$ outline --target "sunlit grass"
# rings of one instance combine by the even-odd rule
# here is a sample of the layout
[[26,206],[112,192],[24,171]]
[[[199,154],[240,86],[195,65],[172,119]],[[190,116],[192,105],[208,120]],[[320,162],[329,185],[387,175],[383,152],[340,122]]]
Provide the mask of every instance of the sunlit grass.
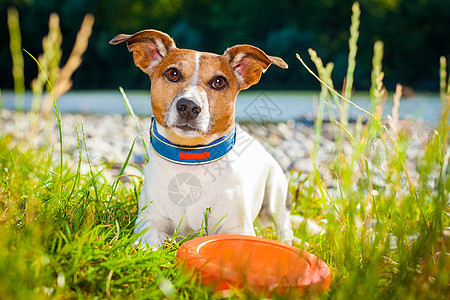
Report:
[[[318,145],[317,139],[311,151],[314,162],[314,172],[300,185],[303,190],[293,189],[298,196],[296,208],[307,216],[324,221],[326,231],[323,236],[309,236],[304,231],[299,233],[311,244],[310,251],[325,259],[330,266],[334,277],[329,296],[345,299],[355,297],[360,299],[425,298],[444,298],[448,295],[450,267],[449,252],[449,195],[448,140],[449,136],[448,117],[450,102],[445,58],[441,58],[441,86],[442,114],[438,126],[431,132],[423,153],[417,160],[417,172],[413,172],[406,158],[411,136],[407,129],[399,130],[398,111],[400,105],[401,89],[399,85],[393,99],[395,104],[388,123],[382,121],[383,104],[388,96],[383,84],[382,60],[383,46],[381,42],[376,42],[374,49],[370,111],[364,111],[367,115],[363,124],[361,117],[352,128],[343,117],[342,103],[353,104],[349,99],[351,87],[345,86],[344,96],[339,95],[334,89],[331,77],[332,63],[325,67],[314,50],[310,50],[311,58],[315,64],[322,84],[321,100],[327,103],[331,122],[335,126],[336,152],[328,168],[334,176],[338,193],[330,193],[322,181],[315,155]],[[349,64],[353,66],[356,50],[355,31],[356,18],[352,18]],[[316,134],[320,134],[320,127],[323,104],[318,111]],[[345,139],[352,147],[344,151],[341,144]],[[353,7],[354,15],[359,15],[357,2]],[[350,67],[347,77],[352,77],[353,71]],[[340,118],[334,117],[335,111],[340,113]],[[328,100],[333,96],[334,102]],[[306,68],[304,61],[299,58]]]
[[[322,84],[319,109],[316,118],[316,138],[309,144],[315,170],[309,174],[292,174],[293,212],[323,223],[324,235],[312,235],[302,226],[294,233],[309,244],[307,250],[321,258],[330,266],[333,276],[330,290],[324,295],[311,297],[350,299],[446,299],[450,287],[449,230],[449,127],[450,87],[445,57],[441,59],[441,92],[442,112],[439,123],[431,133],[413,171],[406,158],[411,136],[407,130],[402,130],[396,117],[401,101],[394,106],[389,123],[382,119],[383,103],[388,95],[384,88],[382,67],[383,43],[377,42],[374,46],[371,98],[372,105],[365,119],[360,118],[355,124],[349,124],[346,119],[349,102],[333,91],[332,64],[323,65],[316,51],[309,52]],[[78,156],[74,167],[55,150],[63,147],[61,130],[65,116],[60,114],[55,96],[53,123],[61,141],[55,145],[33,145],[30,139],[19,140],[0,131],[0,299],[75,298],[135,298],[152,299],[169,298],[180,299],[215,298],[213,294],[193,280],[183,275],[176,266],[174,258],[179,244],[171,241],[154,253],[137,249],[132,245],[136,237],[133,232],[142,180],[133,176],[127,185],[120,180],[129,161],[135,142],[129,145],[130,151],[116,180],[108,182],[103,174],[109,166],[92,164],[88,154],[84,128],[78,128]],[[336,150],[326,170],[332,174],[336,189],[332,190],[323,181],[317,156],[325,108],[334,127]],[[349,64],[353,66],[358,34],[354,23],[350,47]],[[88,157],[89,171],[82,174],[80,166],[83,152]],[[343,96],[350,98],[352,89],[351,81],[347,79]],[[354,5],[352,22],[358,22],[358,7]],[[264,230],[263,235],[276,239],[275,232]],[[32,113],[19,113],[20,118],[37,117]],[[400,98],[401,88],[397,89],[395,100]],[[354,67],[349,67],[349,77],[353,75]],[[350,151],[344,147],[345,142],[351,144]]]

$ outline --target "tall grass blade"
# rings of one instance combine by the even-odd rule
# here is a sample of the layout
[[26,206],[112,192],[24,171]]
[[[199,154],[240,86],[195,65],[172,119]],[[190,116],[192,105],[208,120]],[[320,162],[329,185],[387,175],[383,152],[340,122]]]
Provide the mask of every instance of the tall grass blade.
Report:
[[380,41],[376,41],[374,45],[374,53],[372,61],[371,84],[370,92],[371,104],[371,112],[375,112],[376,107],[381,97],[380,76],[382,79],[383,74],[382,69],[382,63],[384,48],[384,44]]
[[135,114],[130,102],[125,92],[122,87],[119,87],[119,91],[120,91],[123,97],[126,106],[127,112],[132,122],[135,129],[139,135],[139,136],[144,148],[144,154],[147,161],[148,161],[148,150],[146,141],[143,135],[143,131],[139,123],[139,119]]
[[375,116],[368,111],[357,105],[350,100],[345,97],[338,92],[328,84],[324,81],[309,68],[300,56],[299,54],[296,54],[297,59],[298,59],[308,72],[316,78],[320,83],[324,85],[333,93],[341,99],[353,106],[364,113],[375,119]]
[[78,127],[76,126],[77,139],[78,159],[77,166],[75,174],[75,179],[73,183],[72,187],[69,194],[67,198],[69,200],[71,199],[74,193],[75,189],[78,185],[81,177],[81,172],[80,174],[82,159],[82,153],[83,153],[81,145],[81,141]]
[[135,138],[128,153],[126,158],[120,171],[118,177],[114,182],[111,189],[111,197],[113,196],[116,191],[117,188],[120,181],[121,176],[123,175],[131,157],[135,144],[137,138]]
[[[441,69],[440,73],[441,91],[442,114],[440,123],[439,127],[440,141],[440,156],[439,161],[441,166],[439,174],[439,182],[438,184],[440,200],[443,205],[450,204],[446,197],[449,192],[447,184],[450,182],[448,179],[448,174],[450,171],[448,168],[448,165],[450,157],[450,151],[448,151],[449,141],[449,135],[450,129],[448,117],[450,112],[450,86],[445,87],[445,83],[447,82],[447,63],[445,57],[441,57],[440,62]],[[450,85],[450,75],[448,81]]]
[[51,93],[53,97],[53,105],[57,121],[58,127],[59,138],[60,154],[60,193],[62,197],[63,183],[62,185],[63,171],[63,141],[62,128],[62,124],[60,116],[60,111],[59,102],[54,92],[53,87],[49,79],[42,68],[42,67],[37,59],[30,53],[26,50],[22,50],[27,53],[36,63],[40,71],[41,71],[45,78],[50,89]]
[[[48,26],[48,35],[43,38],[42,43],[43,53],[38,58],[39,63],[43,71],[40,71],[35,79],[31,82],[31,87],[33,94],[32,108],[31,109],[33,113],[38,113],[42,105],[41,101],[45,86],[49,91],[49,86],[47,83],[47,79],[53,87],[59,75],[59,64],[61,59],[62,53],[61,49],[62,37],[59,17],[55,12],[50,15]],[[49,95],[51,99],[51,93]]]
[[[321,135],[322,124],[323,120],[324,105],[329,97],[329,93],[327,87],[321,84],[321,91],[319,97],[319,103],[315,123],[315,134],[314,145],[313,150],[317,153]],[[332,66],[330,69],[326,69],[323,65],[322,61],[317,55],[315,51],[309,48],[309,54],[310,52],[311,59],[315,64],[319,74],[322,78],[326,78],[331,77]]]
[[7,13],[8,19],[8,25],[10,37],[10,47],[12,58],[13,66],[12,75],[13,73],[15,96],[15,111],[23,112],[25,108],[25,99],[24,66],[24,61],[22,53],[22,44],[19,21],[19,16],[18,12],[16,8],[9,8]]
[[82,129],[83,143],[86,154],[87,159],[89,168],[89,173],[91,180],[91,184],[94,190],[95,195],[95,199],[97,202],[100,198],[99,197],[99,193],[97,185],[96,175],[94,174],[90,156],[87,145],[86,137],[84,129],[84,123],[82,123]]
[[[358,2],[355,2],[352,6],[352,12],[350,32],[349,46],[348,65],[343,95],[350,100],[352,92],[354,79],[354,73],[356,65],[357,43],[359,36],[359,31],[360,20],[359,22],[361,12],[360,7]],[[348,124],[348,102],[343,102],[341,108],[340,123],[347,127]]]
[[[330,122],[333,127],[337,152],[341,151],[344,139],[344,136],[337,125],[339,125],[339,122],[337,122],[334,111],[333,106],[328,100],[330,94],[328,89],[326,85],[321,84],[320,101],[326,102],[328,109]],[[310,55],[311,59],[314,63],[318,72],[320,78],[330,86],[334,89],[332,78],[331,80],[331,75],[334,67],[334,63],[328,63],[324,68],[322,61],[314,50],[310,48],[308,51]],[[315,124],[315,132],[316,136],[315,140],[314,151],[318,151],[318,140],[321,134],[322,120],[322,116],[318,115]],[[341,107],[342,105],[339,100],[339,99],[335,94],[331,94],[335,107]]]
[[[57,68],[57,72],[58,72],[56,81],[54,85],[54,92],[57,97],[59,97],[69,91],[72,87],[72,82],[71,78],[74,72],[78,69],[82,62],[82,56],[86,50],[88,46],[88,42],[92,32],[92,28],[94,23],[94,18],[91,14],[87,14],[84,18],[81,25],[80,29],[77,33],[75,43],[68,59],[64,66],[61,69]],[[47,96],[46,96],[42,105],[41,111],[44,116],[50,112],[51,108],[51,99]]]
[[443,108],[445,107],[445,103],[447,100],[448,95],[447,90],[447,63],[446,59],[444,56],[440,57],[440,95],[442,107]]
[[[357,105],[345,97],[338,93],[335,89],[331,87],[315,74],[306,64],[300,56],[299,54],[296,54],[297,59],[299,60],[308,72],[316,78],[319,82],[323,84],[333,93],[346,102],[353,106],[357,109],[363,112],[369,116],[374,120],[376,121],[378,125],[382,128],[391,141],[394,141],[394,139],[391,135],[389,131],[384,124],[382,124],[380,120],[373,115],[373,114]],[[410,186],[414,188],[414,185],[409,175],[409,173],[406,167],[407,166],[404,166],[404,170],[409,180]],[[394,147],[396,152],[400,151],[397,144],[394,143]]]

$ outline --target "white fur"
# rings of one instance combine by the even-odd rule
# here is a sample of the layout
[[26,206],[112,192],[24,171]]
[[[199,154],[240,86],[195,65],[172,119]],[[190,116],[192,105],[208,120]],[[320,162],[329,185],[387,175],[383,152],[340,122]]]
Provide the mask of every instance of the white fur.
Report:
[[200,53],[197,52],[195,56],[195,69],[193,74],[191,78],[191,86],[197,86],[199,74],[200,64]]
[[144,71],[145,73],[150,74],[152,73],[153,69],[162,59],[163,58],[158,58],[154,60],[153,60]]
[[[273,220],[281,241],[292,243],[294,238],[290,222],[290,210],[285,206],[288,187],[288,182],[281,168],[274,159],[259,143],[239,127],[237,127],[237,141],[235,147],[226,156],[219,160],[208,164],[192,166],[176,164],[158,156],[152,149],[149,154],[149,162],[144,171],[145,179],[139,201],[139,215],[137,221],[136,232],[144,232],[140,240],[142,246],[159,247],[163,241],[172,237],[180,223],[178,234],[182,236],[197,232],[204,225],[204,213],[209,206],[210,212],[208,219],[208,232],[216,234],[221,233],[255,235],[253,224],[259,213],[263,221]],[[201,189],[196,188],[190,192],[195,192],[195,204],[185,207],[176,204],[168,191],[173,191],[173,179],[186,172],[190,177],[198,179],[201,184]],[[188,193],[190,189],[184,189],[180,187],[179,194]],[[210,231],[218,224],[213,232]]]
[[236,69],[235,71],[236,66],[238,66],[241,61],[245,56],[246,55],[242,53],[238,53],[233,60],[231,64],[231,66],[237,79],[239,83],[244,84],[245,84],[245,80],[242,76]]
[[165,57],[167,54],[167,50],[164,44],[161,40],[157,39],[154,39],[154,42],[159,53],[160,53],[161,57]]

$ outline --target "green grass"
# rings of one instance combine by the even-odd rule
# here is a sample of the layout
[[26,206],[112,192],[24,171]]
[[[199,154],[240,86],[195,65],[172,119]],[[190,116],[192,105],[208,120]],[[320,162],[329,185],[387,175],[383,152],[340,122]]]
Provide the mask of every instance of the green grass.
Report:
[[[3,299],[30,299],[54,297],[75,298],[191,298],[214,298],[212,294],[182,274],[175,265],[175,255],[178,244],[169,245],[155,252],[140,251],[132,246],[137,203],[142,181],[137,179],[126,185],[119,181],[105,182],[102,178],[103,166],[92,166],[92,170],[86,174],[79,174],[77,165],[71,166],[54,159],[54,150],[44,147],[36,148],[25,140],[19,142],[10,136],[0,135],[0,294]],[[448,237],[444,239],[443,230],[449,223],[447,162],[447,125],[436,129],[419,163],[420,177],[413,190],[401,175],[403,167],[396,154],[392,157],[386,177],[388,184],[384,187],[374,187],[370,168],[362,168],[364,172],[350,190],[342,184],[342,197],[328,196],[324,186],[323,197],[318,190],[318,184],[313,174],[300,182],[293,182],[292,189],[298,188],[295,211],[315,219],[327,219],[326,232],[323,236],[309,236],[302,228],[295,234],[310,244],[309,251],[324,259],[332,268],[333,278],[330,290],[323,298],[347,298],[352,295],[367,299],[417,298],[443,299],[448,291],[449,272]],[[338,181],[352,162],[348,161],[335,170]],[[400,138],[398,142],[406,149],[408,141]],[[85,147],[80,131],[80,151]],[[429,186],[429,178],[434,178],[435,185]],[[367,191],[378,190],[376,195]],[[391,142],[385,141],[387,148]]]
[[[346,80],[345,99],[333,91],[332,64],[323,65],[316,52],[311,50],[310,54],[322,82],[321,101],[316,121],[316,139],[311,142],[311,154],[314,160],[314,171],[309,174],[292,174],[293,211],[313,219],[326,221],[325,232],[322,236],[308,234],[305,228],[299,228],[294,234],[309,244],[308,251],[320,257],[330,266],[333,276],[330,290],[322,295],[311,295],[311,298],[353,299],[445,299],[450,292],[449,215],[449,125],[450,89],[445,58],[441,59],[441,86],[442,114],[438,124],[431,134],[417,163],[417,172],[412,172],[406,158],[410,136],[399,128],[393,111],[391,123],[387,124],[379,119],[385,92],[383,86],[382,57],[383,45],[378,41],[374,47],[371,97],[373,102],[365,123],[361,118],[355,126],[349,126],[346,117],[352,86]],[[176,266],[175,256],[179,243],[168,243],[157,251],[149,252],[137,249],[131,245],[135,238],[133,231],[142,179],[136,178],[126,184],[118,179],[108,183],[102,175],[107,165],[90,166],[90,171],[85,174],[80,173],[81,153],[87,147],[82,127],[78,130],[79,144],[79,164],[71,165],[60,156],[55,159],[56,148],[62,147],[62,143],[49,147],[30,144],[29,140],[18,140],[0,131],[0,299],[79,298],[207,299],[217,297],[190,278],[183,275]],[[329,111],[336,138],[336,152],[327,167],[338,187],[338,193],[332,193],[323,182],[317,158],[324,109]],[[355,23],[352,27],[349,62],[353,66],[358,35]],[[57,133],[61,133],[64,116],[59,114],[55,98]],[[345,142],[351,143],[351,151],[343,151]],[[237,292],[236,297],[258,297]],[[353,6],[354,15],[359,16],[359,7]],[[384,184],[380,186],[377,176],[382,176]],[[353,74],[354,66],[350,67],[349,76]],[[122,164],[128,165],[130,155]],[[37,117],[23,114],[22,117]]]
[[125,188],[120,181],[109,183],[101,183],[101,171],[96,171],[94,166],[90,174],[81,174],[68,165],[63,165],[62,177],[59,172],[60,166],[52,164],[52,151],[44,147],[37,149],[23,141],[16,146],[10,147],[13,142],[12,137],[3,135],[0,139],[0,168],[1,172],[0,197],[0,292],[2,299],[29,299],[44,298],[56,296],[89,298],[122,297],[132,295],[137,298],[162,298],[166,294],[173,293],[171,289],[161,289],[161,282],[170,282],[178,288],[186,287],[177,291],[177,295],[205,295],[204,291],[181,275],[174,266],[176,245],[170,245],[166,249],[155,252],[146,252],[135,249],[131,244],[135,239],[133,229],[136,216],[137,199],[140,191],[141,181],[137,180]]

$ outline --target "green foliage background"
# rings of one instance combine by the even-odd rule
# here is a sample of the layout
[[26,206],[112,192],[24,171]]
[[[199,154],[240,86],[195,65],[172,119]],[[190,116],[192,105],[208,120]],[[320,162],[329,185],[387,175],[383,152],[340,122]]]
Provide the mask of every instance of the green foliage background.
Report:
[[[89,47],[84,57],[82,67],[74,74],[74,89],[114,89],[118,87],[148,89],[149,81],[134,65],[124,46],[109,46],[108,41],[118,33],[133,33],[142,29],[153,28],[168,32],[175,40],[179,47],[222,53],[226,48],[239,43],[255,44],[270,54],[279,56],[286,60],[291,68],[287,70],[271,70],[271,76],[263,77],[258,89],[318,89],[319,85],[307,72],[299,72],[299,63],[295,57],[295,52],[307,58],[307,48],[314,48],[325,62],[335,62],[334,78],[337,86],[341,85],[346,71],[350,20],[348,16],[353,0],[279,0],[275,2],[267,0],[232,0],[224,1],[200,0],[0,0],[0,88],[10,90],[13,86],[6,13],[8,7],[15,6],[19,9],[23,40],[23,47],[35,56],[42,52],[41,40],[48,30],[48,18],[51,12],[57,12],[61,18],[61,26],[63,37],[63,61],[69,54],[77,31],[85,14],[92,13],[96,19]],[[450,58],[450,0],[361,0],[361,19],[359,49],[355,79],[355,89],[368,89],[373,45],[377,39],[385,42],[384,70],[387,75],[384,81],[386,86],[391,89],[398,83],[420,90],[438,91],[439,56]],[[28,58],[25,62],[25,77],[31,80],[37,73],[35,63]]]

